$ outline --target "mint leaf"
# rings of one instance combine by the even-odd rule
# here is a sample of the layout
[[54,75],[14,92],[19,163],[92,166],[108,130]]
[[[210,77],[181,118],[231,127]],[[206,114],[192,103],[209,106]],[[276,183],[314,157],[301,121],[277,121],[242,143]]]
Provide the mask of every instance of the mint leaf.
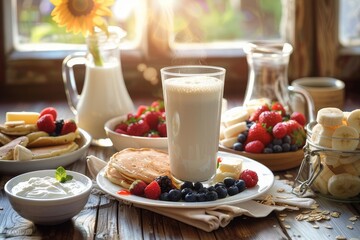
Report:
[[67,175],[66,170],[61,166],[57,168],[55,174],[55,179],[59,181],[61,183],[66,183],[64,182],[69,181],[73,179],[74,178],[70,175]]

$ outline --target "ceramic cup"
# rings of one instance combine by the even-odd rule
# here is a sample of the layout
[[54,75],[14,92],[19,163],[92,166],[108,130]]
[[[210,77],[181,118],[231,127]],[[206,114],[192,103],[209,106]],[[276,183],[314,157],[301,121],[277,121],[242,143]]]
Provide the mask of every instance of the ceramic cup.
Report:
[[326,77],[306,77],[304,78],[297,79],[292,82],[292,86],[300,87],[304,89],[309,92],[314,102],[315,112],[322,108],[327,107],[335,107],[343,110],[344,105],[345,89],[345,85],[343,81],[334,78]]

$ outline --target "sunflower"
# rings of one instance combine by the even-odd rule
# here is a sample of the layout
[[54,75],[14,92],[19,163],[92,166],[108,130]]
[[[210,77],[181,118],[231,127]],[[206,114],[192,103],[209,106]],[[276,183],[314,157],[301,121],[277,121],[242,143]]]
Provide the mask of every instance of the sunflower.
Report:
[[66,32],[72,32],[76,34],[81,32],[85,36],[90,33],[90,34],[94,34],[94,27],[98,27],[107,33],[107,25],[106,21],[103,17],[112,15],[112,11],[108,8],[114,3],[114,0],[51,0],[51,2],[55,7],[51,14],[55,22],[61,27],[66,27]]

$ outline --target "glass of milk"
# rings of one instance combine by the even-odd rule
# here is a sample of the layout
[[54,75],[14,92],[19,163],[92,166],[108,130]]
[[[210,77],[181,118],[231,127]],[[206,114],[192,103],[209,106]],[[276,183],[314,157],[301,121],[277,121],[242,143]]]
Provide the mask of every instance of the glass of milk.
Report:
[[168,148],[170,160],[170,166],[172,175],[175,179],[180,181],[205,182],[210,180],[215,176],[217,161],[217,155],[219,140],[219,133],[223,92],[225,76],[225,69],[220,67],[195,65],[187,65],[183,66],[176,66],[166,67],[161,69],[161,74],[164,97],[166,116],[168,140]]

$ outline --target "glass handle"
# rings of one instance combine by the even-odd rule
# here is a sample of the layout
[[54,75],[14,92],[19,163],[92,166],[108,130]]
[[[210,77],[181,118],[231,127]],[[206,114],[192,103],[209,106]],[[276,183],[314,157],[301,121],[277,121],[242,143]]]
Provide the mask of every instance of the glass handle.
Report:
[[62,64],[62,75],[65,88],[65,91],[68,103],[70,108],[76,116],[77,112],[76,107],[79,100],[80,96],[77,89],[75,76],[74,74],[73,67],[76,65],[84,65],[86,62],[86,53],[79,52],[67,56],[64,60]]
[[299,87],[293,86],[288,86],[289,91],[292,92],[297,93],[303,96],[304,97],[307,104],[307,110],[308,122],[311,122],[315,120],[315,111],[314,102],[310,94],[305,90]]

